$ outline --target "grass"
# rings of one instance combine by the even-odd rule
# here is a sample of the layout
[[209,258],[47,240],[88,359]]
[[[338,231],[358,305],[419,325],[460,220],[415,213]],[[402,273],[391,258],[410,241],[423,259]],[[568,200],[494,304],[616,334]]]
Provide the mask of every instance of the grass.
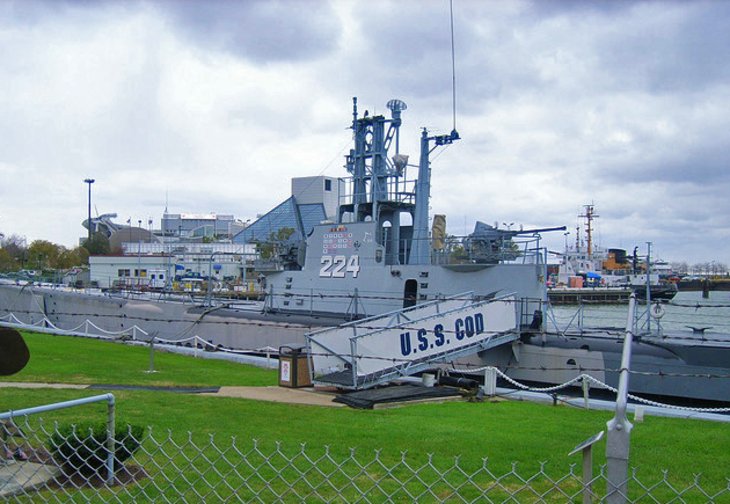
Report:
[[[255,439],[268,448],[280,442],[284,450],[296,452],[304,442],[317,454],[329,446],[333,453],[348,454],[350,447],[365,455],[381,449],[384,457],[396,460],[406,451],[409,458],[425,461],[430,453],[441,464],[459,457],[459,467],[477,469],[487,457],[491,470],[508,472],[516,461],[521,475],[532,475],[544,460],[555,474],[564,475],[570,463],[580,464],[580,456],[566,456],[579,443],[604,428],[613,413],[514,401],[473,403],[461,402],[414,405],[391,409],[369,411],[272,403],[241,399],[137,390],[114,392],[117,402],[117,421],[148,426],[157,434],[169,432],[183,440],[189,431],[201,442],[213,434],[218,441],[235,437],[240,444]],[[145,373],[149,364],[149,349],[86,339],[26,333],[25,338],[31,351],[31,361],[21,373],[7,379],[15,381],[111,384],[206,386],[229,385],[263,386],[276,384],[277,372],[218,360],[207,360],[159,352],[155,353],[155,373]],[[647,416],[643,423],[636,423],[632,432],[630,465],[639,468],[639,476],[661,480],[661,469],[667,469],[674,481],[691,482],[693,474],[702,473],[702,488],[725,488],[730,458],[730,424]],[[0,388],[0,412],[97,394],[102,391]],[[103,404],[54,412],[54,419],[64,422],[97,421],[105,416]],[[595,464],[605,464],[603,441],[593,455]]]
[[278,372],[224,361],[187,357],[158,350],[154,352],[154,373],[148,373],[150,365],[150,351],[148,346],[121,345],[113,342],[77,337],[63,337],[40,333],[23,333],[31,354],[29,364],[19,373],[10,377],[4,377],[4,381],[23,381],[48,383],[101,384],[146,385],[151,386],[224,386],[245,384],[251,386],[276,385]]

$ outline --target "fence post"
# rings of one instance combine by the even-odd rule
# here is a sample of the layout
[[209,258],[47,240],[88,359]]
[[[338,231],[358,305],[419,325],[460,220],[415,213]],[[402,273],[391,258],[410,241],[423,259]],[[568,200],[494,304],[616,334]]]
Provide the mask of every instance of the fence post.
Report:
[[107,484],[113,484],[114,474],[115,450],[115,399],[113,395],[109,394],[108,403],[107,432],[106,449],[107,447]]
[[633,426],[626,417],[630,361],[634,322],[634,312],[636,300],[635,293],[630,298],[625,337],[624,341],[614,419],[607,422],[607,442],[606,447],[607,469],[607,489],[606,502],[610,504],[621,504],[628,501],[628,461],[630,445],[630,432]]
[[149,365],[148,373],[155,373],[154,364],[154,335],[149,341],[150,350]]

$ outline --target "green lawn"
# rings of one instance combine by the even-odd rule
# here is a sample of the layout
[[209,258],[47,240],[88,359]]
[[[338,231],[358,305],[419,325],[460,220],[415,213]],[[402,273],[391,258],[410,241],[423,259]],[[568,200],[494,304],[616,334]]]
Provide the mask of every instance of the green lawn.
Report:
[[[302,443],[319,453],[328,445],[334,453],[347,454],[350,448],[366,454],[381,449],[385,457],[395,459],[403,452],[419,461],[432,453],[438,461],[449,461],[460,456],[460,466],[477,468],[488,458],[491,469],[509,471],[512,462],[518,462],[521,474],[532,475],[544,460],[558,474],[565,474],[570,463],[580,464],[580,456],[568,457],[568,453],[583,440],[603,429],[613,413],[516,401],[422,404],[383,410],[361,410],[292,405],[219,397],[147,391],[115,391],[118,423],[131,423],[151,427],[153,432],[161,435],[170,431],[182,440],[190,431],[195,439],[208,439],[211,433],[224,442],[234,436],[238,443],[249,443],[254,439],[271,448],[279,441],[286,450],[297,451]],[[149,349],[93,340],[37,334],[24,334],[32,355],[27,369],[7,380],[40,382],[206,386],[227,385],[276,385],[277,372],[227,362],[156,352],[154,373],[145,373],[149,365]],[[643,423],[636,423],[632,432],[630,465],[639,469],[639,475],[661,478],[661,469],[668,469],[673,481],[691,482],[694,474],[702,473],[702,487],[725,488],[730,474],[730,424],[703,421],[671,419],[647,416]],[[0,388],[0,412],[97,394],[103,391]],[[105,405],[90,405],[52,413],[61,422],[105,419]],[[605,442],[600,442],[594,456],[596,464],[605,464]]]
[[148,346],[124,345],[109,341],[35,333],[23,333],[31,354],[30,362],[19,374],[2,378],[6,381],[19,381],[85,384],[111,384],[169,386],[211,386],[244,385],[255,386],[276,385],[278,372],[224,361],[189,357],[155,350],[154,355],[154,373],[147,372],[150,368],[150,350]]

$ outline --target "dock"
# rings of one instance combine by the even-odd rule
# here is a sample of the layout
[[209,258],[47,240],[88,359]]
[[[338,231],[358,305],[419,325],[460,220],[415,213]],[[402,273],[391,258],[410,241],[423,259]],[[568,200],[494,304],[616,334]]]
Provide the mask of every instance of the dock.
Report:
[[590,303],[617,304],[628,303],[632,290],[624,288],[607,288],[603,287],[585,288],[558,288],[548,289],[548,298],[552,305],[556,305]]

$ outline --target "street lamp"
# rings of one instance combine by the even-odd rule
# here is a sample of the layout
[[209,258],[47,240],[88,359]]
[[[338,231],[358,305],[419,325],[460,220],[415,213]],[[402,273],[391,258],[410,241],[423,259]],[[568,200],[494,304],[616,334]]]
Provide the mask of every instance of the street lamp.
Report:
[[138,229],[139,227],[138,236],[138,281],[137,283],[139,288],[141,284],[141,278],[142,274],[141,265],[141,242],[142,238],[141,233],[142,227],[141,229],[142,220],[138,218]]
[[92,233],[91,228],[92,230],[91,217],[91,186],[96,180],[89,178],[84,179],[84,183],[88,184],[88,219],[87,223],[88,229],[88,240],[91,240]]

